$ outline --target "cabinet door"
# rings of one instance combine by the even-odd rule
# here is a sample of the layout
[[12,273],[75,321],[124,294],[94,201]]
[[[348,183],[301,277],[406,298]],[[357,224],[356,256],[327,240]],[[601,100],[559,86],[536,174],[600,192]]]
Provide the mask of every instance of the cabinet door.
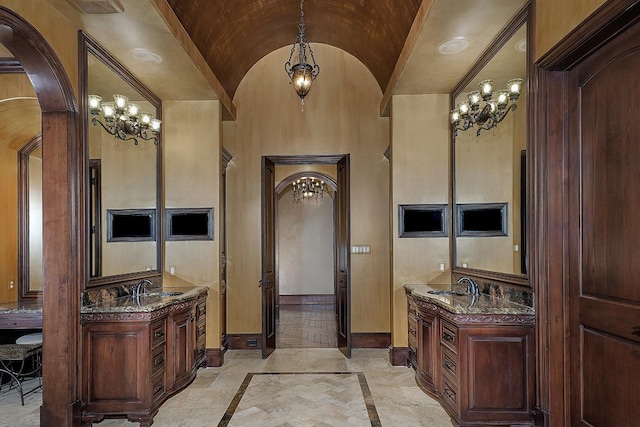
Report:
[[177,313],[170,317],[170,334],[171,341],[167,350],[172,352],[172,360],[173,362],[171,367],[170,382],[172,389],[180,385],[180,383],[189,377],[192,372],[193,360],[193,352],[195,344],[194,321],[194,309],[189,310],[181,313]]
[[417,372],[422,386],[428,391],[436,393],[436,381],[438,346],[438,328],[436,316],[421,312],[419,316],[418,325],[418,337],[417,360],[418,368]]
[[461,420],[480,422],[498,421],[516,423],[528,423],[532,421],[531,410],[534,404],[534,332],[532,327],[521,327],[515,326],[496,328],[486,326],[482,328],[465,329],[460,340],[461,349],[460,353],[464,359],[460,364],[463,371],[461,389],[464,395],[461,401]]

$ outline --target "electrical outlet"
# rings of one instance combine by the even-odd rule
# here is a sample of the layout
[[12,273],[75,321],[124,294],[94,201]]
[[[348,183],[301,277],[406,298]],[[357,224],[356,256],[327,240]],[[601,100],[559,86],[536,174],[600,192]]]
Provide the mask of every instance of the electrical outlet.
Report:
[[10,280],[8,284],[8,289],[11,290],[9,291],[14,290],[15,286],[15,282],[12,280]]
[[176,273],[176,269],[174,265],[170,265],[169,267],[169,271],[170,275],[175,275]]

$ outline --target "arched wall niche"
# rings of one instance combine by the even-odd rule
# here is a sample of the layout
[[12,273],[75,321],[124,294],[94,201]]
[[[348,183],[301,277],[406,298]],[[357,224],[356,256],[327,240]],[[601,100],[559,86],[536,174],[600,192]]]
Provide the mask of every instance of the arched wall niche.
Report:
[[6,7],[0,7],[0,41],[22,65],[34,87],[42,113],[43,185],[43,269],[44,273],[43,296],[43,399],[40,414],[42,426],[77,425],[81,398],[78,366],[80,295],[85,276],[85,264],[82,235],[83,221],[80,211],[83,189],[82,180],[76,179],[82,175],[82,148],[79,144],[77,120],[78,108],[70,80],[60,60],[44,37],[26,20]]

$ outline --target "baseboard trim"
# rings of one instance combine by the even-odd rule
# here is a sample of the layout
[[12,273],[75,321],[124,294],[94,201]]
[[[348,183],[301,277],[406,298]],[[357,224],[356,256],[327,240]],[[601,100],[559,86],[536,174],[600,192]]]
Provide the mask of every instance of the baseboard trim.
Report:
[[305,295],[279,295],[279,305],[300,305],[323,304],[335,304],[335,295],[331,294],[309,294]]
[[227,349],[251,350],[260,349],[262,348],[262,334],[227,334]]
[[409,356],[409,347],[391,347],[389,353],[390,361],[391,365],[396,366],[408,366]]
[[391,333],[351,333],[351,344],[352,348],[388,348],[391,343]]
[[225,350],[216,348],[206,348],[206,367],[221,367],[224,363],[224,354]]

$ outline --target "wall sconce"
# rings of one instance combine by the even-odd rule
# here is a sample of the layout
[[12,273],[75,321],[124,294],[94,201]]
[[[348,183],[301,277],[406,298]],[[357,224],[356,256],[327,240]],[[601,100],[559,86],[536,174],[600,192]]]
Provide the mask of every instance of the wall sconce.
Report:
[[[450,120],[454,128],[454,136],[457,136],[458,129],[464,131],[478,124],[476,136],[480,136],[481,130],[488,130],[495,127],[505,118],[509,111],[514,111],[517,107],[516,101],[519,98],[524,80],[520,78],[515,78],[507,82],[507,89],[498,91],[493,99],[493,80],[485,80],[479,83],[480,90],[471,92],[467,96],[467,100],[459,104],[457,109],[452,110],[450,114]],[[481,108],[481,101],[485,102]]]
[[[128,97],[122,95],[114,94],[114,102],[102,103],[102,98],[97,95],[88,95],[89,110],[92,116],[92,125],[101,125],[103,129],[116,138],[122,140],[133,140],[135,145],[138,145],[138,138],[147,141],[152,140],[156,146],[158,143],[158,136],[162,122],[149,113],[141,112],[138,104],[128,102]],[[98,117],[102,115],[104,123]]]

